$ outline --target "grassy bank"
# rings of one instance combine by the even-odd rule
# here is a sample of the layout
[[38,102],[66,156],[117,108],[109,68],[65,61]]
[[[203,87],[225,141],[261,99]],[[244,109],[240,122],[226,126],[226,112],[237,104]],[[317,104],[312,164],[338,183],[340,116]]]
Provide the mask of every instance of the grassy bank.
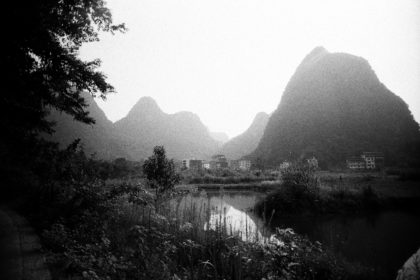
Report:
[[349,213],[369,211],[375,211],[393,208],[405,208],[418,207],[420,204],[420,189],[417,181],[402,180],[398,177],[375,173],[370,174],[366,173],[338,173],[316,172],[305,167],[293,167],[283,172],[282,177],[283,180],[277,189],[268,194],[266,198],[258,203],[255,208],[258,214],[267,216],[276,215],[306,214],[313,215],[331,213]]
[[193,205],[175,211],[163,202],[157,210],[151,195],[141,186],[122,185],[105,187],[100,184],[80,185],[81,196],[73,195],[61,207],[67,207],[76,200],[77,207],[70,211],[70,215],[56,222],[43,232],[43,243],[50,253],[49,261],[55,278],[81,279],[239,279],[372,279],[366,270],[352,266],[339,260],[334,256],[325,251],[321,244],[312,242],[294,233],[291,229],[283,230],[278,229],[269,242],[244,242],[237,236],[226,235],[226,222],[220,222],[210,229],[205,230],[210,214],[209,209],[194,209]]
[[258,176],[246,173],[246,174],[241,173],[237,172],[227,171],[226,170],[227,174],[200,174],[202,175],[194,174],[183,174],[183,182],[186,184],[241,184],[258,183],[266,181],[274,181],[278,178],[275,176],[262,175]]
[[207,190],[233,190],[240,191],[244,190],[257,191],[261,191],[261,192],[278,189],[280,186],[280,181],[260,181],[262,182],[248,183],[222,184],[208,183],[210,184],[188,184],[178,185],[175,189],[182,190],[192,191]]

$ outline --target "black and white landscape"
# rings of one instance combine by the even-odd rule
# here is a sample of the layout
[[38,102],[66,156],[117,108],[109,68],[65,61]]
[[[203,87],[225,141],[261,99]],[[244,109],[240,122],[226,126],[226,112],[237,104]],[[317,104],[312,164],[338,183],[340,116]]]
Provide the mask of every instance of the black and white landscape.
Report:
[[75,0],[10,2],[3,4],[2,94],[0,100],[0,170],[2,181],[0,192],[0,279],[232,279],[309,279],[420,279],[420,51],[420,5],[416,0],[234,1],[159,1]]

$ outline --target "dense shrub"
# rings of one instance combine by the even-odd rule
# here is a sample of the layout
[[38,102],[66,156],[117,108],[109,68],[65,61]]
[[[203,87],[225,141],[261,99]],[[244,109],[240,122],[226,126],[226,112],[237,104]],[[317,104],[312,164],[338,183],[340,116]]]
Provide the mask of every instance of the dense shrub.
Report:
[[[282,171],[282,182],[280,188],[267,195],[264,199],[256,204],[255,209],[259,214],[266,217],[270,215],[274,212],[276,215],[293,214],[308,214],[331,213],[354,211],[374,210],[384,204],[370,185],[364,186],[358,190],[348,188],[338,185],[337,187],[321,188],[320,183],[313,170],[305,166],[297,165]],[[361,180],[364,182],[370,182],[374,178],[365,176]],[[331,183],[331,179],[327,178],[327,182]]]

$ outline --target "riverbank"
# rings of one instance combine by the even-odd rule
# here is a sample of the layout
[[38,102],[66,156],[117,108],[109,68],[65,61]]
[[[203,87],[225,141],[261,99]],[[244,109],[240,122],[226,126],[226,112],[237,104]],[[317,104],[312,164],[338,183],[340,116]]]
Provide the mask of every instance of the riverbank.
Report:
[[[270,243],[246,242],[238,235],[228,235],[229,229],[220,217],[230,210],[235,215],[240,214],[235,209],[222,206],[216,209],[209,209],[210,196],[203,200],[205,204],[202,208],[191,203],[186,204],[182,209],[167,208],[168,204],[162,203],[157,209],[152,190],[148,192],[140,182],[120,182],[113,184],[96,181],[94,182],[73,185],[74,193],[61,198],[48,213],[60,213],[60,218],[55,218],[53,223],[41,234],[44,245],[50,250],[49,259],[54,277],[84,277],[90,279],[170,279],[212,279],[216,278],[235,279],[325,279],[375,279],[374,275],[365,267],[351,264],[331,253],[323,246],[289,230],[278,231],[275,229],[269,233],[274,235]],[[176,186],[177,191],[193,192],[206,189],[210,191],[217,190],[245,191],[252,189],[259,193],[264,193],[281,189],[280,182],[263,182],[256,184],[219,184]],[[220,222],[213,227],[208,226],[218,217]],[[62,187],[59,191],[66,192]]]
[[[274,234],[277,228],[291,228],[298,234],[306,237],[313,242],[319,241],[323,244],[323,248],[332,251],[335,258],[342,258],[355,265],[359,264],[365,267],[380,279],[395,279],[397,271],[413,251],[420,246],[419,240],[420,232],[420,211],[414,211],[391,210],[381,211],[322,214],[316,215],[291,215],[279,217],[270,217],[264,218],[249,210],[254,208],[255,203],[264,197],[265,193],[250,191],[204,191],[197,193],[186,194],[181,198],[176,198],[173,207],[175,214],[178,209],[195,209],[197,213],[203,213],[203,209],[211,209],[211,216],[208,220],[211,226],[220,221],[226,221],[228,232],[241,233],[242,240],[256,240],[260,242]],[[182,215],[184,211],[177,211]],[[207,215],[203,215],[205,220]]]
[[386,197],[392,197],[396,198],[403,197],[420,197],[420,193],[419,180],[403,180],[400,176],[394,175],[387,175],[385,172],[381,173],[377,172],[367,173],[359,173],[321,172],[317,172],[313,175],[319,179],[319,184],[320,188],[329,190],[340,189],[352,190],[357,191],[370,186],[378,195]]
[[[385,173],[373,172],[368,173],[366,172],[337,172],[319,171],[314,174],[319,179],[319,187],[326,191],[341,190],[357,192],[369,187],[380,196],[390,198],[420,197],[419,180],[401,180],[399,176],[395,175],[386,175]],[[222,190],[228,190],[259,191],[263,192],[270,191],[274,191],[281,188],[282,181],[280,177],[276,180],[265,180],[253,182],[241,182],[233,180],[228,183],[206,183],[202,182],[198,183],[186,183],[177,185],[176,189],[181,191]]]
[[[221,220],[213,228],[205,227],[210,218],[209,208],[196,210],[192,204],[176,211],[162,203],[157,209],[151,202],[153,198],[139,186],[116,186],[106,189],[99,185],[84,185],[82,201],[78,201],[78,213],[74,213],[64,221],[53,224],[43,235],[43,242],[50,251],[50,261],[55,277],[82,277],[90,279],[264,279],[371,279],[367,271],[344,262],[329,253],[318,243],[314,243],[290,230],[277,230],[268,242],[245,242],[237,235],[228,235],[227,224]],[[182,212],[182,216],[178,216],[178,212]]]
[[262,200],[256,205],[255,209],[258,214],[266,216],[297,215],[312,215],[376,211],[388,209],[409,209],[420,207],[420,187],[418,187],[418,181],[408,180],[401,180],[395,176],[385,176],[384,173],[346,173],[314,172],[303,169],[299,170],[292,170],[284,176],[284,180]]
[[251,183],[245,183],[223,184],[216,184],[212,183],[208,184],[182,184],[176,186],[176,190],[183,191],[199,191],[203,190],[214,191],[232,190],[237,191],[257,191],[264,192],[274,190],[280,187],[281,183],[280,181],[261,181],[263,182]]

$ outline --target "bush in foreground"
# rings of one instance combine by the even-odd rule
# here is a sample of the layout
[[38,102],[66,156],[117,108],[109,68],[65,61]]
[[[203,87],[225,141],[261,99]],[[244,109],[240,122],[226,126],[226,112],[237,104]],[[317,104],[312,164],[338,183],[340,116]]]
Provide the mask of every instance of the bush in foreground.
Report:
[[232,279],[344,279],[348,277],[341,264],[323,250],[320,244],[311,242],[289,230],[278,230],[269,242],[244,242],[238,236],[228,236],[222,224],[213,229],[204,230],[204,223],[208,220],[202,220],[193,213],[179,218],[175,217],[173,211],[160,209],[159,213],[155,210],[152,195],[146,192],[142,186],[121,185],[107,188],[97,184],[82,187],[84,194],[78,202],[78,213],[55,223],[44,232],[43,241],[50,253],[49,259],[56,278],[65,277],[75,279]]

